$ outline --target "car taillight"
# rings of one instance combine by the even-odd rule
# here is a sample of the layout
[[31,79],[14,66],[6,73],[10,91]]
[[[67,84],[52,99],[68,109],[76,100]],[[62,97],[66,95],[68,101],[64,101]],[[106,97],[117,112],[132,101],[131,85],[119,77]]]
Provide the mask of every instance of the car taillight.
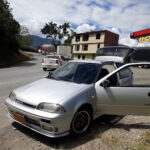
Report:
[[44,63],[44,59],[42,59],[42,63]]
[[56,61],[57,65],[59,62],[57,59]]
[[40,46],[40,50],[42,50],[42,46]]

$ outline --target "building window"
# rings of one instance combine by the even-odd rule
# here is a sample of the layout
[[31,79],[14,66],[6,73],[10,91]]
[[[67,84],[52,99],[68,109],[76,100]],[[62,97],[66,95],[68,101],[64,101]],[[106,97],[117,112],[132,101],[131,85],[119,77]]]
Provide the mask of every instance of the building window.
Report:
[[79,51],[80,47],[80,45],[76,45],[75,47],[75,51]]
[[80,57],[82,56],[78,55],[78,59],[82,58]]
[[83,45],[82,48],[83,51],[87,51],[88,49],[88,45]]
[[79,42],[80,40],[80,36],[78,34],[76,37],[76,42]]
[[98,50],[100,48],[100,44],[98,44],[97,47]]
[[83,36],[83,41],[88,41],[89,37],[89,36],[90,35],[86,34],[84,35]]
[[85,59],[85,55],[82,55],[82,59],[84,60]]
[[100,39],[101,34],[99,33],[96,34],[96,39]]

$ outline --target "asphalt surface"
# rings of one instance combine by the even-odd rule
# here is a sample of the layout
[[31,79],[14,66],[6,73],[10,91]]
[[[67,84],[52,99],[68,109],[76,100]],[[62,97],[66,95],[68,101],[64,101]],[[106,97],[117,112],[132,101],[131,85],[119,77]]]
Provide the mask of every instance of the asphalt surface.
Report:
[[42,70],[41,61],[43,57],[44,56],[34,53],[32,53],[33,57],[33,59],[20,64],[15,66],[4,68],[0,68],[0,133],[2,133],[2,130],[11,123],[10,119],[8,119],[7,114],[7,109],[4,103],[4,101],[8,96],[11,91],[16,88],[23,85],[27,84],[31,82],[42,78],[48,75],[48,72],[45,72]]

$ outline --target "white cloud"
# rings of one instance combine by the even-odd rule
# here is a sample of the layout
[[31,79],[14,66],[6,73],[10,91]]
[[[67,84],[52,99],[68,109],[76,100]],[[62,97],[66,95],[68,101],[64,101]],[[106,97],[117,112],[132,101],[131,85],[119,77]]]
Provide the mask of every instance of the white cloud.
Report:
[[122,34],[119,30],[118,28],[112,27],[107,29],[115,33],[119,34],[119,44],[121,44],[133,47],[136,46],[137,46],[138,43],[136,39],[130,39],[129,34]]
[[118,28],[112,27],[110,28],[108,28],[108,30],[118,34],[120,34],[120,32]]
[[133,39],[131,39],[128,37],[124,38],[120,38],[119,43],[120,44],[121,44],[133,47],[136,46],[137,46],[137,41]]
[[[13,9],[13,13],[15,18],[20,24],[25,25],[29,28],[31,34],[41,35],[40,31],[43,26],[47,22],[53,21],[59,24],[66,22],[70,22],[68,23],[78,26],[76,30],[78,32],[84,32],[90,30],[95,30],[97,26],[100,29],[108,29],[112,31],[120,34],[120,42],[125,44],[137,45],[136,40],[131,40],[129,37],[130,32],[134,32],[135,31],[144,29],[149,28],[150,22],[150,15],[149,11],[150,9],[150,5],[149,0],[133,0],[135,1],[129,0],[97,0],[93,1],[89,0],[44,0],[8,0],[10,3],[10,5]],[[92,26],[88,25],[90,24],[95,24]]]
[[141,47],[150,47],[150,43],[146,42],[144,43],[138,43],[138,45],[136,46]]
[[92,13],[91,11],[92,17],[92,18],[99,26],[103,28],[112,27],[118,28],[122,30],[124,32],[132,32],[138,30],[149,27],[150,21],[148,18],[150,17],[150,15],[148,12],[150,7],[150,3],[145,1],[140,1],[136,0],[133,2],[134,1],[125,0],[127,1],[113,0],[108,0],[105,2],[109,2],[112,3],[112,7],[110,4],[109,10],[103,9],[105,8],[95,7],[93,11]]
[[76,28],[76,32],[79,33],[91,31],[96,29],[96,26],[95,25],[91,26],[88,24],[83,24],[81,25],[80,25]]

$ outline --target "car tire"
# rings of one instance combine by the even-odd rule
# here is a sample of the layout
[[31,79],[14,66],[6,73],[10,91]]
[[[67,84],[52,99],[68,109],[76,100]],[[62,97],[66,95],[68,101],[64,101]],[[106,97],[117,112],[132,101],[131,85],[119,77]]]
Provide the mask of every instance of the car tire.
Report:
[[43,71],[46,71],[48,69],[44,68],[43,67]]
[[150,67],[147,65],[143,65],[143,68],[148,69]]
[[92,112],[90,108],[88,107],[84,107],[80,109],[79,109],[74,116],[71,124],[71,129],[70,131],[71,135],[75,136],[79,136],[85,133],[89,128],[91,124],[92,120]]

